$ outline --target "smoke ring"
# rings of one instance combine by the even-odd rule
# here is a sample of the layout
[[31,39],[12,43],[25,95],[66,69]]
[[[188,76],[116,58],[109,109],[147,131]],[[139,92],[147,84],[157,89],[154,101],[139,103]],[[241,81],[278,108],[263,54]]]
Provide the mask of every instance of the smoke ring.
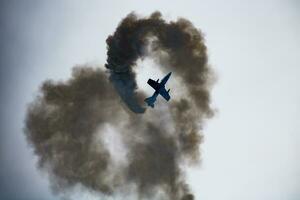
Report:
[[[181,18],[176,21],[166,22],[158,11],[147,18],[138,18],[133,12],[123,19],[113,34],[107,38],[107,56],[106,71],[88,66],[78,66],[73,69],[72,77],[67,81],[63,82],[45,81],[41,86],[39,95],[28,107],[24,130],[28,142],[32,147],[38,158],[38,167],[51,175],[52,190],[57,193],[63,193],[79,184],[88,189],[107,195],[114,195],[133,185],[139,197],[153,197],[159,190],[166,199],[187,200],[195,199],[185,180],[182,164],[188,161],[195,164],[200,158],[199,146],[202,141],[202,129],[205,119],[211,117],[213,112],[210,106],[210,85],[212,77],[212,73],[207,61],[206,47],[202,33],[187,20]],[[137,92],[136,74],[133,69],[138,59],[149,55],[145,48],[149,45],[149,38],[157,38],[151,45],[151,54],[164,71],[172,71],[179,77],[188,95],[175,99],[168,103],[165,111],[170,114],[157,116],[160,111],[145,113],[145,109],[139,100],[143,94]],[[107,138],[114,136],[114,140],[120,141],[121,150],[111,149],[111,144],[107,144]],[[121,99],[132,112],[125,111],[119,99]],[[162,125],[162,121],[169,122]],[[117,151],[126,153],[121,154]],[[144,115],[135,115],[139,113]]]

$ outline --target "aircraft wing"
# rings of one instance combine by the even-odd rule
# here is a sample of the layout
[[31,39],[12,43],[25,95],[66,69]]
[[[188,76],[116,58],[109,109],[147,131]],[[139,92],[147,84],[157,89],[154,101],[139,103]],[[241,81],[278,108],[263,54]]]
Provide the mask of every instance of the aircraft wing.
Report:
[[153,89],[157,90],[159,85],[159,83],[151,79],[150,78],[147,82]]
[[164,87],[164,89],[160,91],[160,95],[166,100],[169,101],[170,99],[170,95],[169,94],[165,89]]

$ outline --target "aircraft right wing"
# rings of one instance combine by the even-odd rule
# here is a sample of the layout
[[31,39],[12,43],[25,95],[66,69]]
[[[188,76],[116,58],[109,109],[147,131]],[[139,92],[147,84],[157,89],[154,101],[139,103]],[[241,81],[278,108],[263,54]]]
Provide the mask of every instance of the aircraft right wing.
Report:
[[159,83],[151,79],[150,78],[147,82],[153,89],[157,90],[157,89],[159,85]]
[[169,91],[167,91],[164,89],[160,91],[160,95],[166,100],[169,101],[170,99]]

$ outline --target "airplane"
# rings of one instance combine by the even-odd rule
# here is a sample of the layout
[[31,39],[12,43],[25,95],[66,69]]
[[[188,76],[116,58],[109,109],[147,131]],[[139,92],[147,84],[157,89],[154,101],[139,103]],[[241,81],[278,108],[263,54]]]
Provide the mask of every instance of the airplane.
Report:
[[171,75],[172,72],[170,72],[162,79],[160,83],[158,78],[157,81],[150,79],[146,82],[155,90],[154,94],[150,97],[149,97],[144,100],[147,104],[153,108],[154,108],[154,104],[158,95],[160,94],[164,99],[168,101],[170,100],[170,96],[169,93],[170,89],[169,88],[166,92],[165,85]]

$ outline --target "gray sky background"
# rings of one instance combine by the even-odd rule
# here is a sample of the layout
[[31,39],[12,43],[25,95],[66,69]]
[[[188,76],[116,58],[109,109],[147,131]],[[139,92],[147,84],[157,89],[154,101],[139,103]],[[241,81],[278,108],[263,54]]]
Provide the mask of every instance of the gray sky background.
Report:
[[[2,0],[0,16],[0,51],[0,88],[1,130],[0,151],[0,199],[15,200],[54,200],[59,198],[51,193],[46,173],[36,170],[36,159],[27,144],[22,131],[26,105],[33,100],[41,83],[46,79],[64,80],[70,77],[71,69],[74,65],[88,63],[96,65],[104,65],[106,58],[106,37],[113,32],[122,18],[132,11],[145,16],[158,9],[168,21],[183,16],[191,21],[205,33],[209,54],[209,61],[217,73],[218,80],[212,91],[213,104],[217,111],[216,116],[205,125],[205,140],[201,147],[203,153],[201,165],[188,170],[187,177],[197,199],[212,200],[295,200],[300,199],[300,80],[300,22],[300,3],[295,0],[268,0],[264,1],[254,0],[242,1],[234,0],[224,1],[208,0],[162,1],[152,0],[142,1],[138,0],[110,1],[95,0],[87,1],[58,1],[15,1]],[[94,199],[94,195],[79,192],[72,198]],[[139,83],[145,81],[149,76],[145,67],[138,76]],[[154,71],[149,74],[153,76],[159,72]]]

